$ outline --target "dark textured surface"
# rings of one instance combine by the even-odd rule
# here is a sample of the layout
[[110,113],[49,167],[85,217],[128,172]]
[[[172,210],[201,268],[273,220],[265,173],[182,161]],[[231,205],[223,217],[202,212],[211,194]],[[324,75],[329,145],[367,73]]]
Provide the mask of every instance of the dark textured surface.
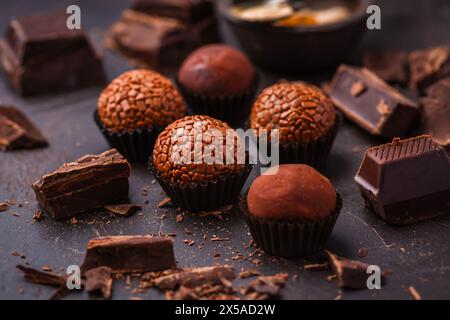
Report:
[[[131,181],[131,200],[143,206],[143,215],[136,214],[129,218],[112,218],[106,213],[80,215],[75,226],[68,221],[58,222],[46,217],[44,221],[31,223],[36,204],[31,186],[40,176],[60,166],[62,162],[74,160],[87,153],[100,154],[108,146],[91,118],[100,89],[92,89],[53,96],[52,95],[24,100],[13,94],[3,73],[0,78],[0,103],[17,105],[35,121],[49,139],[50,147],[38,150],[0,153],[0,200],[13,199],[22,204],[22,209],[15,206],[8,211],[0,213],[0,299],[47,299],[52,293],[52,288],[26,283],[14,266],[25,260],[38,269],[46,263],[58,270],[72,264],[81,264],[87,241],[95,236],[158,233],[176,233],[175,252],[179,266],[206,266],[216,262],[233,264],[239,272],[241,267],[253,267],[252,263],[231,260],[238,250],[246,256],[255,249],[245,249],[250,240],[243,218],[237,212],[223,222],[215,218],[186,217],[183,223],[176,223],[174,209],[165,214],[163,209],[157,209],[156,204],[165,197],[144,166],[133,166]],[[412,299],[407,287],[414,286],[423,298],[450,298],[450,240],[450,216],[410,226],[400,227],[388,226],[364,208],[364,203],[353,180],[365,148],[383,142],[372,137],[352,124],[346,123],[339,133],[327,166],[326,172],[344,199],[344,207],[328,244],[329,249],[341,255],[356,259],[359,246],[369,248],[367,257],[358,259],[392,270],[385,286],[379,291],[342,291],[342,299]],[[399,48],[410,49],[449,42],[448,33],[450,26],[450,3],[446,0],[424,1],[381,1],[383,30],[367,32],[361,48]],[[82,9],[82,22],[101,46],[106,27],[119,17],[121,9],[128,6],[128,1],[15,1],[8,5],[2,4],[0,12],[0,30],[4,30],[9,19],[13,16],[40,10],[63,8],[70,3],[79,3]],[[325,281],[326,272],[301,271],[303,263],[315,260],[284,260],[262,255],[260,271],[267,274],[283,271],[289,272],[291,277],[287,286],[282,292],[285,299],[334,299],[338,293],[337,283]],[[129,68],[121,57],[105,51],[106,68],[110,79]],[[118,281],[114,287],[113,298],[126,299],[132,296],[154,298],[163,297],[153,289],[143,294],[132,294],[122,281]],[[230,237],[231,241],[218,242],[206,241],[203,249],[198,248],[204,234]],[[283,75],[265,74],[262,78],[261,88],[277,80]],[[327,79],[327,75],[313,76],[298,75],[298,79],[320,82]],[[192,247],[183,243],[183,239],[192,239],[197,242]],[[87,298],[86,294],[73,294],[68,298]],[[143,186],[149,187],[148,197],[141,194]],[[12,250],[24,255],[26,259],[11,255]],[[190,229],[193,235],[184,234],[183,227]],[[220,253],[220,257],[213,258],[214,253]]]

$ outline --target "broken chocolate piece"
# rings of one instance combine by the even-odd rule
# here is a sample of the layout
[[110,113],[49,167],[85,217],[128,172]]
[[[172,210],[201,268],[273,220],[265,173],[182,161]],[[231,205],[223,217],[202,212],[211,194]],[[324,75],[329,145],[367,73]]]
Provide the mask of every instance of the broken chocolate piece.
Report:
[[422,106],[422,122],[421,129],[423,133],[430,134],[436,142],[443,146],[450,153],[450,76],[430,86],[427,90],[427,96],[421,100]]
[[197,22],[204,19],[206,17],[214,16],[214,6],[212,2],[208,0],[173,0],[169,1],[165,0],[135,0],[131,9],[153,15],[155,15],[175,18],[187,23]]
[[[330,96],[337,107],[348,118],[370,133],[376,135],[387,137],[403,136],[406,135],[419,116],[419,105],[402,94],[394,88],[390,86],[369,70],[364,68],[359,68],[341,65],[338,69],[330,85]],[[364,87],[364,90],[356,90],[355,85]]]
[[[337,276],[338,282],[339,287],[343,288],[362,289],[367,289],[367,280],[370,275],[367,271],[369,264],[354,260],[347,259],[336,255],[328,251],[325,251],[333,268]],[[381,274],[381,281],[383,284],[385,279],[383,274]]]
[[107,210],[107,211],[116,215],[121,216],[128,217],[132,215],[136,212],[141,209],[141,206],[134,204],[118,204],[116,205],[107,205],[103,207]]
[[163,270],[177,267],[176,264],[173,249],[173,240],[167,237],[155,237],[148,235],[142,236],[138,235],[136,236],[110,236],[91,239],[88,244],[85,258],[81,268],[83,273],[88,270],[102,266],[110,267],[114,273],[139,273]]
[[408,74],[407,70],[408,64],[408,53],[401,51],[392,51],[388,51],[376,53],[374,52],[366,52],[363,57],[363,66],[373,72],[386,82],[391,83],[406,84],[408,81]]
[[154,286],[155,286],[162,290],[172,290],[180,286],[191,288],[206,284],[213,285],[229,284],[230,281],[234,280],[236,276],[234,270],[231,266],[213,266],[211,267],[206,267],[191,269],[186,269],[180,272],[161,277],[154,280]]
[[416,93],[423,94],[428,87],[440,79],[450,76],[450,47],[442,46],[421,50],[417,50],[410,53],[408,58],[410,66],[410,88],[416,92]]
[[112,281],[112,270],[108,267],[102,266],[95,268],[91,269],[85,272],[84,276],[85,276],[86,280],[84,284],[86,291],[90,293],[101,292],[104,299],[109,299],[111,296],[113,279]]
[[355,179],[368,206],[385,221],[392,224],[408,224],[442,215],[450,214],[450,162],[446,152],[440,145],[433,141],[432,136],[425,135],[405,140],[396,139],[391,143],[386,144],[368,149],[357,173]]
[[170,198],[168,197],[165,198],[158,203],[157,207],[160,208],[173,206],[173,205]]
[[63,11],[39,14],[13,19],[10,23],[4,39],[0,39],[0,61],[8,76],[13,87],[23,96],[73,89],[93,85],[104,84],[105,78],[100,57],[91,44],[83,30],[79,29],[69,29],[66,24],[67,14]]
[[[213,42],[218,42],[219,38],[217,28],[217,20],[214,14],[203,15],[200,20],[196,21],[189,19],[180,19],[178,15],[181,11],[174,11],[164,15],[151,4],[144,9],[138,11],[132,10],[127,10],[123,12],[121,19],[112,26],[108,34],[107,43],[108,47],[117,50],[128,58],[133,65],[140,67],[162,68],[175,65],[181,62],[187,54],[199,46]],[[183,1],[187,3],[191,1]]]
[[248,287],[245,289],[244,293],[247,299],[254,300],[266,300],[275,298],[279,297],[281,289],[284,287],[288,279],[288,273],[280,273],[275,275],[269,276],[260,276],[256,278],[256,279],[249,283]]
[[0,150],[10,150],[30,148],[43,147],[48,145],[47,141],[36,126],[33,124],[23,112],[16,108],[11,106],[0,106]]
[[43,209],[49,213],[55,219],[60,219],[96,208],[100,208],[107,204],[117,202],[128,198],[129,185],[128,178],[130,175],[130,166],[126,159],[121,155],[114,148],[99,155],[87,155],[73,162],[65,164],[53,172],[44,176],[32,185],[37,200]]

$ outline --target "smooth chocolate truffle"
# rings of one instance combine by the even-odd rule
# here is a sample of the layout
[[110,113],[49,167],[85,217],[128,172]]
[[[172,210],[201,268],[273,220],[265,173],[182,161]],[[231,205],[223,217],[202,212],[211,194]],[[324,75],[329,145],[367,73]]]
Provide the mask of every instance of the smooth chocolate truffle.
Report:
[[316,220],[326,218],[332,214],[336,207],[336,192],[329,180],[313,168],[307,165],[301,164],[287,164],[271,168],[266,173],[255,179],[248,192],[247,203],[249,212],[255,217],[272,219],[301,220]]
[[226,45],[216,44],[202,47],[196,50],[189,55],[183,63],[178,75],[178,80],[182,86],[195,93],[210,96],[236,95],[244,92],[250,88],[255,75],[254,69],[248,58],[241,52]]
[[156,72],[148,70],[133,70],[124,73],[112,81],[101,94],[98,101],[98,112],[101,121],[106,128],[114,132],[132,131],[138,129],[149,128],[156,126],[165,126],[186,114],[183,99],[171,81],[162,75]]
[[[153,152],[153,163],[157,171],[161,173],[164,178],[169,179],[174,183],[179,182],[182,184],[215,180],[222,175],[229,173],[243,171],[245,168],[245,153],[242,157],[239,138],[236,134],[233,129],[223,122],[207,116],[196,115],[183,118],[176,121],[167,127],[159,136],[155,144]],[[209,155],[214,155],[214,159],[221,158],[222,164],[205,160]],[[215,148],[218,140],[218,144],[219,148]],[[233,159],[233,161],[226,161],[226,159]],[[220,152],[220,155],[216,155],[215,152]],[[201,154],[197,153],[201,149]],[[235,141],[229,143],[226,141]],[[195,160],[200,163],[194,163]]]
[[282,82],[271,86],[263,90],[255,102],[252,109],[250,121],[251,128],[255,130],[258,135],[261,129],[270,130],[275,129],[279,129],[279,139],[280,143],[286,143],[293,142],[306,143],[323,137],[334,126],[336,119],[336,112],[332,102],[318,87],[300,82]]

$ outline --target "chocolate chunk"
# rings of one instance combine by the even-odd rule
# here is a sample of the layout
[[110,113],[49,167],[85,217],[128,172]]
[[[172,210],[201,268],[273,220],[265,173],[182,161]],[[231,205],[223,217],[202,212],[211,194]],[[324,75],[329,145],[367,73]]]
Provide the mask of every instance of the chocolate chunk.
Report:
[[426,88],[440,79],[450,76],[450,47],[441,46],[422,50],[417,50],[410,53],[408,58],[410,66],[410,81],[409,85],[411,89],[418,93],[423,94]]
[[130,175],[130,166],[126,159],[113,148],[99,155],[87,155],[73,162],[65,164],[55,171],[44,176],[32,185],[37,200],[43,209],[49,213],[55,219],[59,219],[63,218],[93,209],[102,207],[106,204],[128,199],[129,184],[128,179]]
[[[338,69],[330,85],[330,96],[336,105],[344,114],[348,118],[370,133],[386,137],[405,136],[419,116],[419,105],[389,85],[369,70],[364,68],[359,68],[341,65]],[[354,86],[363,87],[365,90],[356,90]]]
[[116,205],[107,205],[103,207],[107,210],[107,211],[116,215],[121,216],[128,217],[132,215],[136,212],[141,209],[141,206],[134,204],[118,204]]
[[386,82],[391,83],[406,84],[408,81],[408,74],[407,70],[408,62],[408,53],[401,51],[386,51],[384,52],[375,53],[373,52],[365,52],[363,59],[363,63],[364,67],[370,70]]
[[443,146],[450,153],[450,76],[434,84],[427,89],[427,96],[421,99],[422,107],[422,120],[421,129],[423,133],[430,134],[436,142]]
[[208,0],[173,0],[169,1],[165,0],[135,0],[132,7],[133,10],[140,11],[149,14],[174,18],[178,19],[186,23],[190,23],[197,22],[206,18],[214,15],[214,6],[212,2]]
[[47,141],[36,126],[33,124],[23,112],[16,108],[11,106],[0,106],[0,150],[9,150],[29,148],[42,147],[48,145]]
[[104,84],[105,78],[100,57],[91,44],[83,30],[75,29],[71,30],[67,28],[66,23],[68,15],[64,12],[51,12],[13,19],[10,23],[4,38],[0,40],[0,59],[13,87],[21,94],[25,96],[44,93],[78,88],[90,85]]
[[125,10],[119,21],[112,25],[108,33],[107,44],[110,48],[117,50],[125,56],[129,58],[131,63],[136,66],[143,67],[162,68],[180,63],[185,56],[191,51],[197,47],[207,43],[218,41],[217,22],[214,15],[205,16],[201,21],[193,23],[188,23],[177,18],[178,17],[164,16],[153,13],[148,14],[132,10]]
[[91,293],[100,292],[105,300],[111,297],[113,279],[112,278],[112,272],[111,268],[102,266],[95,268],[86,271],[84,275],[86,279],[84,285],[87,292]]
[[81,267],[82,272],[101,266],[105,266],[111,268],[114,273],[139,273],[163,270],[176,267],[176,264],[173,249],[173,240],[165,237],[141,236],[109,236],[91,239],[88,244],[85,259]]
[[391,143],[371,148],[367,150],[361,165],[355,177],[362,194],[370,208],[385,221],[392,224],[407,224],[450,213],[450,162],[445,150],[428,135],[424,135],[405,140],[396,139]]
[[[337,276],[338,282],[339,287],[343,288],[362,289],[367,289],[367,280],[370,275],[367,271],[369,264],[354,260],[347,259],[336,255],[328,251],[326,251],[330,262]],[[385,279],[383,274],[380,274],[382,283],[384,283]]]
[[162,290],[172,290],[180,286],[191,288],[206,284],[213,285],[218,285],[226,283],[235,279],[236,277],[234,270],[231,266],[213,266],[211,267],[205,267],[193,269],[186,269],[180,272],[161,277],[154,280],[154,286],[155,286]]

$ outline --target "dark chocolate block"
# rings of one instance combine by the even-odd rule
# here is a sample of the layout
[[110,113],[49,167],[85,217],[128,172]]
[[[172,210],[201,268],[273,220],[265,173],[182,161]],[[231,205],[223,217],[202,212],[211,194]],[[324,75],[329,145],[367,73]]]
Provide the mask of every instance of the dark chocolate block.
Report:
[[408,54],[402,51],[387,51],[383,52],[376,53],[372,52],[366,52],[363,57],[363,66],[373,72],[386,82],[391,83],[406,84],[408,81],[408,74],[407,70]]
[[127,10],[123,12],[120,20],[112,25],[108,34],[107,43],[108,47],[117,50],[129,59],[132,64],[140,67],[163,68],[179,64],[186,55],[197,47],[209,43],[219,41],[216,15],[205,15],[201,20],[194,22],[185,21],[178,18],[177,15],[171,16],[158,15],[158,11],[147,13],[140,12],[132,10]]
[[385,82],[369,70],[364,68],[359,68],[341,65],[334,76],[329,88],[329,94],[336,106],[350,119],[370,133],[376,135],[387,137],[405,136],[419,116],[419,105],[406,97]]
[[450,153],[450,76],[434,84],[427,89],[427,96],[421,99],[422,107],[422,124],[421,129],[423,133],[430,134],[436,142],[443,146]]
[[440,79],[450,76],[450,47],[441,46],[422,50],[417,50],[410,53],[408,58],[410,67],[410,82],[409,87],[417,93],[424,94],[427,87],[428,87]]
[[392,224],[408,224],[442,215],[450,214],[450,161],[445,150],[428,135],[403,140],[396,139],[391,143],[371,148],[367,150],[361,165],[355,177],[362,194],[370,208],[384,220]]
[[158,271],[177,267],[174,255],[172,238],[164,237],[156,237],[148,235],[135,235],[133,236],[110,236],[91,239],[88,244],[85,259],[81,267],[83,273],[91,269],[103,266],[111,268],[114,273],[138,273]]
[[69,30],[66,25],[67,14],[63,12],[52,12],[54,13],[37,14],[21,18],[13,19],[10,23],[4,39],[0,39],[0,55],[1,63],[13,87],[24,96],[51,92],[68,90],[93,85],[103,84],[105,80],[101,59],[91,44],[83,30]]
[[129,186],[130,166],[126,159],[121,155],[114,148],[99,155],[87,155],[73,162],[65,164],[55,171],[44,176],[32,186],[39,204],[55,219],[60,219],[93,209],[102,207],[107,204],[115,203],[128,198]]
[[28,118],[23,112],[16,108],[11,106],[0,106],[0,150],[9,150],[31,148],[47,146],[48,144],[45,138],[39,130]]
[[197,22],[204,19],[206,17],[210,17],[214,15],[214,6],[212,1],[204,0],[135,0],[132,6],[133,10],[155,15],[175,18],[187,23]]

